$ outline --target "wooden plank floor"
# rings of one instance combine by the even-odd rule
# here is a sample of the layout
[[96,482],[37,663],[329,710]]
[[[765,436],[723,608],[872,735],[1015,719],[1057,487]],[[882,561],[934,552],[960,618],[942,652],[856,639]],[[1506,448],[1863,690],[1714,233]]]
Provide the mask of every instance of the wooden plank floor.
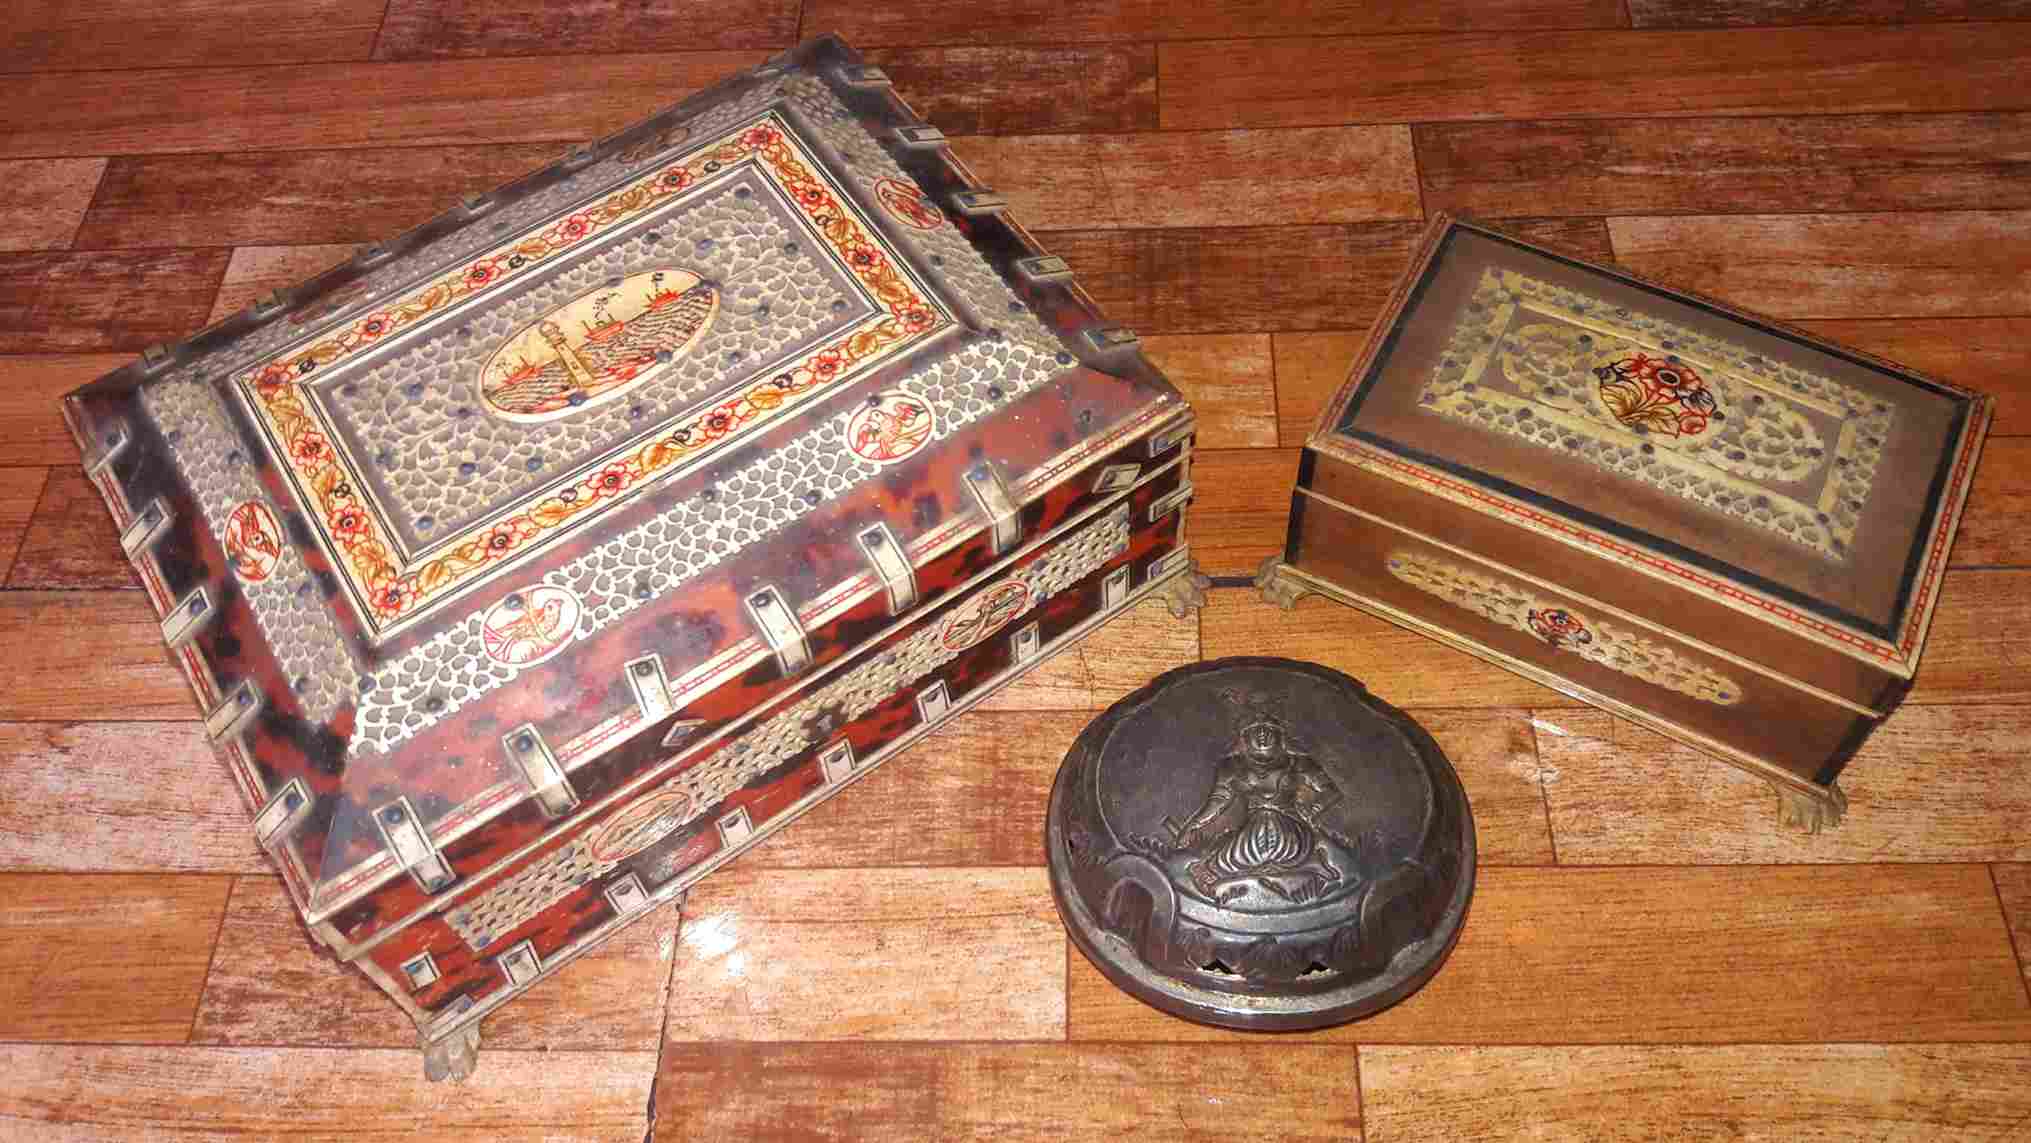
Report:
[[[448,0],[192,0],[119,8],[13,1],[0,24],[0,885],[0,1138],[883,1139],[2031,1139],[2031,380],[2031,9],[2019,0],[1544,0],[1091,2]],[[1918,689],[1849,770],[1850,822],[1817,838],[1777,832],[1767,787],[1647,732],[1374,620],[1313,600],[1286,616],[1227,586],[1195,624],[1145,606],[700,887],[681,918],[660,914],[490,1021],[479,1073],[464,1087],[426,1086],[403,1019],[310,946],[250,838],[56,415],[60,393],[248,301],[808,35],[832,29],[863,47],[1198,402],[1204,432],[1192,531],[1208,571],[1241,577],[1278,544],[1298,445],[1360,343],[1429,211],[1452,209],[1766,311],[2000,396],[1999,412]],[[1059,758],[1091,714],[1161,670],[1202,656],[1269,650],[1348,669],[1427,722],[1463,773],[1483,838],[1481,888],[1454,960],[1424,993],[1370,1022],[1299,1037],[1222,1034],[1163,1017],[1118,993],[1065,942],[1039,867],[1044,796]]]

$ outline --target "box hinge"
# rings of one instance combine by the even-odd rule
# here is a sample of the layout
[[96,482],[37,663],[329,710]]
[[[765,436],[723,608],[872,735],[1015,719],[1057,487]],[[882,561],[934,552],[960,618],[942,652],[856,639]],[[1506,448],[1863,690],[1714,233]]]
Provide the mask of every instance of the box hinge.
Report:
[[1174,573],[1188,568],[1191,561],[1189,548],[1180,546],[1174,548],[1159,558],[1151,562],[1146,571],[1146,583],[1153,583],[1163,580]]
[[254,818],[253,831],[258,844],[265,850],[274,850],[308,819],[313,807],[313,799],[304,780],[296,777],[280,788],[264,805]]
[[910,125],[897,128],[895,134],[900,143],[910,149],[928,149],[941,148],[947,146],[947,138],[944,133],[935,127],[927,125]]
[[1154,523],[1180,507],[1190,499],[1194,491],[1193,485],[1186,481],[1177,488],[1153,501],[1149,508],[1149,522]]
[[526,939],[502,953],[495,959],[511,986],[521,986],[534,980],[542,971],[541,960],[533,945],[533,939]]
[[567,775],[541,734],[533,724],[526,723],[504,734],[501,740],[511,763],[516,767],[530,787],[538,803],[546,815],[553,818],[566,814],[579,805],[580,800],[570,784]]
[[1110,610],[1117,608],[1125,602],[1129,592],[1132,567],[1128,565],[1123,565],[1107,575],[1102,581],[1102,603],[1104,608]]
[[1007,486],[996,471],[988,464],[977,464],[965,471],[964,481],[976,503],[991,524],[993,552],[998,555],[1013,549],[1021,537],[1022,529],[1019,511]]
[[1093,487],[1093,493],[1104,495],[1113,493],[1132,487],[1141,476],[1141,465],[1130,462],[1103,467],[1096,478]]
[[818,761],[821,774],[826,784],[836,784],[851,776],[857,765],[851,741],[841,738],[818,753]]
[[440,979],[440,973],[430,953],[426,951],[403,962],[400,967],[409,982],[412,991],[427,987]]
[[114,424],[105,434],[103,450],[86,465],[86,474],[89,480],[97,480],[104,472],[123,453],[130,441],[132,436],[124,424]]
[[189,640],[212,616],[216,609],[212,604],[205,588],[199,587],[178,601],[161,622],[163,640],[173,651]]
[[916,703],[922,722],[929,724],[937,723],[950,712],[950,694],[943,679],[935,679],[916,693]]
[[460,207],[466,216],[470,218],[478,217],[494,209],[499,200],[492,194],[470,193],[460,197]]
[[628,871],[607,885],[603,891],[605,897],[616,916],[626,916],[640,910],[649,904],[649,896],[638,874]]
[[975,217],[997,213],[1007,209],[1008,201],[1004,195],[989,189],[969,189],[953,192],[950,200],[955,209],[966,216]]
[[781,673],[786,677],[797,674],[810,665],[812,657],[810,647],[798,615],[781,593],[773,585],[764,585],[748,593],[744,600],[744,607],[762,638],[775,655]]
[[881,68],[870,65],[852,65],[843,67],[839,71],[840,79],[849,86],[860,88],[880,88],[892,86],[892,82],[887,74]]
[[151,375],[161,372],[175,361],[176,355],[170,347],[163,343],[155,343],[144,348],[141,353],[141,362],[144,373]]
[[656,722],[673,713],[676,708],[659,655],[653,653],[628,661],[625,665],[627,682],[634,696],[644,722]]
[[1192,434],[1196,428],[1196,417],[1188,416],[1155,432],[1149,437],[1149,455],[1153,458],[1169,451]]
[[744,844],[754,836],[754,827],[747,807],[741,806],[732,811],[722,815],[717,820],[716,825],[723,847],[731,848]]
[[362,268],[371,267],[387,261],[394,255],[395,251],[392,245],[385,243],[371,243],[358,248],[352,260],[353,265]]
[[409,805],[409,798],[397,798],[374,811],[374,828],[381,831],[381,839],[394,859],[425,893],[434,893],[452,883],[458,876],[451,871],[451,863],[445,860],[416,817],[416,807]]
[[265,320],[277,315],[289,305],[289,296],[277,288],[256,298],[250,305],[248,311],[251,316],[258,320]]
[[1054,281],[1072,277],[1072,271],[1068,263],[1061,257],[1053,255],[1038,255],[1017,259],[1014,264],[1015,270],[1021,277],[1033,281]]
[[243,680],[228,693],[224,700],[207,713],[204,720],[207,735],[210,740],[217,741],[236,736],[245,731],[262,706],[262,696],[250,681]]
[[156,498],[141,510],[120,534],[120,544],[125,554],[130,560],[162,538],[173,518],[171,510],[161,498]]
[[1041,639],[1039,623],[1034,620],[1015,631],[1011,638],[1012,659],[1015,664],[1024,664],[1036,658],[1041,649]]
[[567,173],[577,171],[591,164],[598,155],[598,150],[594,144],[586,143],[575,147],[555,163],[556,168]]
[[888,613],[892,616],[900,614],[915,605],[918,595],[913,566],[906,552],[886,524],[877,524],[861,530],[856,536],[856,542],[878,578],[884,585],[888,598]]
[[1087,329],[1084,334],[1089,343],[1097,350],[1105,351],[1133,347],[1140,343],[1139,335],[1126,327],[1118,326],[1106,326]]

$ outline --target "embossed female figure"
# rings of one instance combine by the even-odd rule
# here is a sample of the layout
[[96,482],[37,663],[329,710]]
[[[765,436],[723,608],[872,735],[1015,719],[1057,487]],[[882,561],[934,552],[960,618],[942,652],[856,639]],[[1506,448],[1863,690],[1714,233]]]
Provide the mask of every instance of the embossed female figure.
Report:
[[1202,806],[1182,825],[1166,817],[1170,839],[1149,839],[1148,846],[1161,852],[1193,855],[1186,872],[1201,893],[1225,904],[1245,892],[1244,882],[1252,880],[1280,898],[1299,903],[1310,901],[1344,878],[1319,840],[1321,834],[1353,850],[1356,845],[1320,821],[1323,812],[1340,802],[1344,796],[1325,769],[1310,755],[1290,748],[1286,724],[1251,696],[1228,692],[1226,698],[1250,711],[1242,718],[1234,748],[1219,761],[1212,788]]

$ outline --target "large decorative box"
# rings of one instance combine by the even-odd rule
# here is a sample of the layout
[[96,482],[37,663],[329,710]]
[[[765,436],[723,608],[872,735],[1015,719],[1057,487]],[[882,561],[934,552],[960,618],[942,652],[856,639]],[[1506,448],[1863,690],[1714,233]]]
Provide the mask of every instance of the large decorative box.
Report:
[[1107,324],[1058,259],[1045,254],[873,70],[835,39],[813,41],[171,346],[158,349],[66,398],[66,413],[230,773],[311,932],[415,1018],[434,1075],[471,1067],[480,1018],[953,716],[1155,591],[1189,607],[1198,593],[1182,533],[1193,416],[1124,330]]
[[1284,553],[1263,565],[1259,585],[1285,607],[1310,590],[1345,601],[1679,739],[1770,779],[1785,819],[1813,829],[1838,819],[1845,803],[1836,777],[1911,685],[1990,412],[1988,399],[1706,300],[1526,245],[1472,224],[1440,218],[1304,450]]

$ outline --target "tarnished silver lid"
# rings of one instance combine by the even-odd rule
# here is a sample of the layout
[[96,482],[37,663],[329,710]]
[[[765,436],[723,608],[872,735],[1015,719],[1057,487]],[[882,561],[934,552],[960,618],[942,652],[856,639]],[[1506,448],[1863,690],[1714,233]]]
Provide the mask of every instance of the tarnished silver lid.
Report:
[[1212,1025],[1265,1030],[1319,1027],[1369,1016],[1421,988],[1447,958],[1464,921],[1474,880],[1475,838],[1469,805],[1453,768],[1424,728],[1339,671],[1278,658],[1236,657],[1171,670],[1109,709],[1080,735],[1060,769],[1049,805],[1046,843],[1053,894],[1075,944],[1115,984],[1164,1011]]

